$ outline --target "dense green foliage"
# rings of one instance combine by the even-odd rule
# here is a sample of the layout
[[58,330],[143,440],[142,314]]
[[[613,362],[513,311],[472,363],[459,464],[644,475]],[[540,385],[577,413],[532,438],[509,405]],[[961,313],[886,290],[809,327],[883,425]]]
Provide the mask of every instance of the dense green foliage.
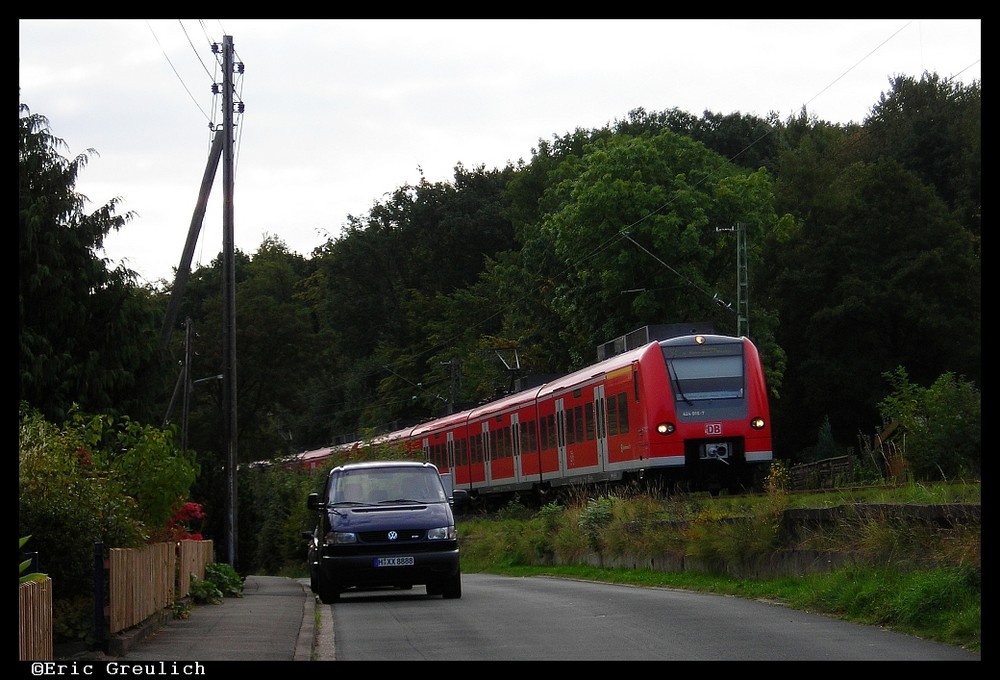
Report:
[[171,516],[182,505],[199,470],[190,455],[175,449],[170,431],[103,416],[88,417],[76,412],[59,427],[47,421],[36,411],[23,407],[19,415],[19,533],[32,536],[32,546],[38,554],[39,568],[53,579],[53,595],[57,599],[93,592],[95,543],[102,543],[105,548],[136,547],[167,536]]
[[900,367],[887,376],[894,390],[880,402],[884,421],[898,424],[906,433],[904,457],[913,476],[919,479],[939,478],[944,479],[979,478],[981,474],[981,397],[974,385],[949,373],[943,375],[926,389],[910,383],[905,370]]
[[233,567],[225,563],[213,562],[206,565],[204,578],[199,578],[193,573],[190,586],[190,597],[196,604],[221,604],[225,598],[238,598],[243,596],[243,578],[237,573]]
[[74,404],[91,413],[125,414],[143,419],[148,418],[163,377],[154,325],[163,315],[150,292],[137,287],[135,274],[124,267],[108,268],[106,261],[98,256],[108,232],[124,228],[133,215],[117,215],[118,199],[87,214],[85,197],[74,191],[75,180],[95,151],[67,160],[57,153],[64,143],[49,132],[47,119],[20,106],[19,127],[19,360],[20,398],[54,422],[64,419]]
[[316,490],[318,482],[315,475],[301,470],[284,470],[280,466],[267,469],[252,469],[239,476],[239,499],[240,541],[239,552],[242,556],[241,564],[252,573],[279,574],[290,563],[299,563],[305,559],[305,542],[302,537],[302,531],[312,529],[315,522],[315,514],[306,508],[306,494]]

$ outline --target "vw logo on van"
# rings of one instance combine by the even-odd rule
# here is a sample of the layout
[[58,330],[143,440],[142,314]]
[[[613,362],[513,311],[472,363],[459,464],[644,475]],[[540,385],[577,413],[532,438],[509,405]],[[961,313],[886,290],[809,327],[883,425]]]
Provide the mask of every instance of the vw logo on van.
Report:
[[390,531],[388,534],[388,540],[393,541],[397,539],[399,534],[395,531]]

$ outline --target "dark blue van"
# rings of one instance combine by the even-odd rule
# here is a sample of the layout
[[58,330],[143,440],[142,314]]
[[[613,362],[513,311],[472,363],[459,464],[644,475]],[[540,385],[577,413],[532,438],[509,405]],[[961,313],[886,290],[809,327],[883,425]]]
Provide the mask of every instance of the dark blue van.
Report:
[[310,541],[308,558],[311,588],[325,604],[336,601],[345,590],[390,587],[409,589],[416,585],[424,585],[428,595],[441,595],[447,599],[460,598],[462,593],[459,549],[452,507],[469,499],[466,490],[455,490],[449,497],[436,465],[414,461],[371,461],[344,465],[332,469],[326,479],[323,492],[308,494],[308,508],[319,512],[317,527],[312,534],[306,534]]

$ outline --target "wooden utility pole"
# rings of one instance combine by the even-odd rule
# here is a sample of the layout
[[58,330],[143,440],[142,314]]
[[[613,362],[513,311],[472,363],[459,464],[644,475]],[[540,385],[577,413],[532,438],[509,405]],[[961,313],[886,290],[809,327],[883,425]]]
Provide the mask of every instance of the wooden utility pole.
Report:
[[224,129],[223,170],[224,189],[223,202],[223,307],[222,311],[224,344],[223,371],[224,440],[226,448],[227,514],[227,549],[229,565],[238,570],[237,539],[238,528],[237,497],[237,389],[235,333],[235,280],[234,239],[234,172],[233,133],[234,93],[233,79],[234,65],[232,36],[223,36],[223,125]]
[[176,273],[170,300],[161,333],[161,349],[166,349],[173,333],[183,294],[190,272],[190,267],[203,222],[214,179],[223,148],[225,130],[217,128],[206,166],[198,199],[191,222],[181,261]]
[[[223,417],[224,467],[226,483],[226,536],[227,562],[237,569],[237,529],[238,525],[237,506],[237,399],[235,328],[235,281],[233,197],[234,193],[234,89],[233,76],[235,68],[232,36],[224,36],[222,49],[223,55],[223,124],[216,131],[197,202],[161,332],[161,349],[166,349],[172,335],[211,190],[220,159],[223,163],[223,246],[222,265],[223,373],[216,377],[223,380]],[[169,421],[178,394],[183,388],[185,401],[182,448],[187,446],[187,401],[192,383],[190,375],[190,355],[186,354],[184,365],[164,420],[164,428]],[[185,325],[188,332],[185,342],[185,353],[190,352],[190,319]],[[217,45],[213,45],[213,52],[217,53]]]

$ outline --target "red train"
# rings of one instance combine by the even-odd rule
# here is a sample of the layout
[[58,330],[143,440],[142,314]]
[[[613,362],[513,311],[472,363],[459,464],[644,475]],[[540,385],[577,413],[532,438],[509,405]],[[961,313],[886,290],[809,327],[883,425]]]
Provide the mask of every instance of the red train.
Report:
[[[473,498],[498,500],[513,494],[541,496],[574,486],[641,481],[668,490],[680,484],[688,490],[735,493],[758,486],[773,456],[769,404],[759,352],[749,338],[693,333],[646,342],[565,376],[482,405],[377,437],[373,444],[398,443],[411,453],[419,452],[449,478],[454,488],[467,489]],[[298,461],[310,467],[320,467],[331,455],[362,446],[359,442],[299,454]]]

